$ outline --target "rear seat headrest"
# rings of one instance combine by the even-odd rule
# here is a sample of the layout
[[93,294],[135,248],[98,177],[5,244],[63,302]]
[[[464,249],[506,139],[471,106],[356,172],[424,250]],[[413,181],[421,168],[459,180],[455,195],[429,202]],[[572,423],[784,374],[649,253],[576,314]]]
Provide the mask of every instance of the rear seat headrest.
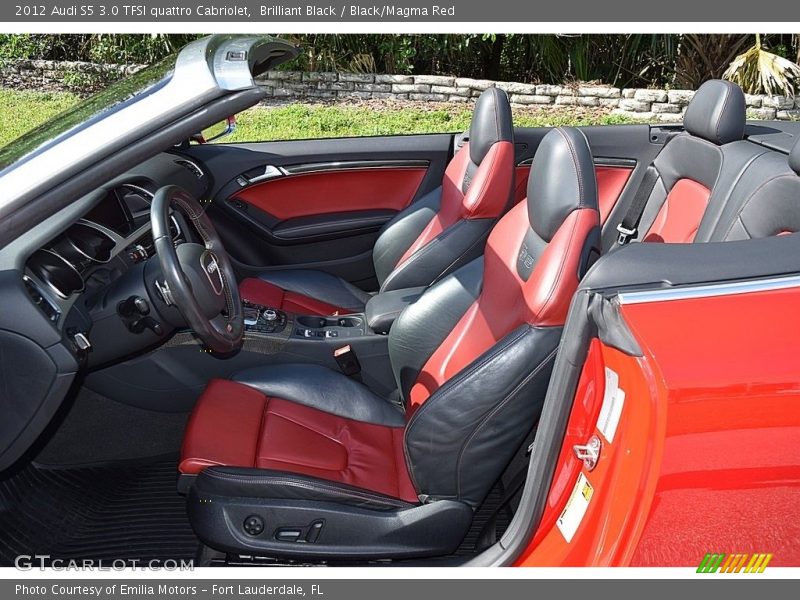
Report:
[[798,139],[792,148],[790,152],[788,160],[789,166],[794,172],[800,175],[800,139]]
[[528,211],[531,227],[544,240],[549,242],[563,222],[572,211],[581,208],[598,209],[597,189],[593,159],[586,137],[579,129],[565,127],[552,129],[542,140],[536,152],[528,182],[527,192]]
[[476,103],[471,120],[469,145],[470,159],[475,165],[480,165],[492,146],[499,141],[513,142],[513,123],[510,104],[506,92],[497,88],[489,88],[482,93]]
[[739,86],[730,82],[721,80],[711,80],[704,83],[698,90],[686,109],[684,120],[684,127],[687,132],[695,136],[700,137],[715,144],[720,145],[743,139],[746,120],[746,106],[744,94]]

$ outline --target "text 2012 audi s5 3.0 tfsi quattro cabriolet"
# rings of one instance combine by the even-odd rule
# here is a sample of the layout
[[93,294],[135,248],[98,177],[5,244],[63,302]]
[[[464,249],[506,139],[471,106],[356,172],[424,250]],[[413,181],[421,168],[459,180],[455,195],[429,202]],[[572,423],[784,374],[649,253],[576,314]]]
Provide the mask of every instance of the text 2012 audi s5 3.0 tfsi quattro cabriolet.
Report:
[[253,77],[297,55],[297,49],[275,37],[212,36],[102,92],[0,150],[0,562],[11,566],[20,554],[62,559],[195,560],[199,565],[300,564],[697,566],[707,553],[771,554],[770,565],[800,565],[800,235],[800,123],[746,123],[744,93],[730,82],[711,80],[698,89],[681,126],[624,125],[575,128],[514,128],[507,94],[491,87],[477,99],[468,133],[289,141],[205,144],[201,135],[264,98]]

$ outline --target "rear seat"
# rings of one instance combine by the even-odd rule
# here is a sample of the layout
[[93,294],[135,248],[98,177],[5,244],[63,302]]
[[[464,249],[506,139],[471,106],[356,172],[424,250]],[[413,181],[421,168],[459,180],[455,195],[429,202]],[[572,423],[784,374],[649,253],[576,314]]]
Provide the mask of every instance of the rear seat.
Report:
[[683,243],[694,241],[703,217],[710,205],[712,196],[724,195],[724,190],[717,189],[734,179],[737,170],[742,170],[753,157],[752,144],[743,141],[746,117],[744,95],[739,87],[729,82],[714,80],[702,85],[687,108],[684,120],[685,131],[673,137],[656,158],[650,168],[655,170],[657,178],[642,212],[637,231],[630,241]]
[[702,85],[688,107],[684,119],[685,131],[673,137],[651,164],[657,177],[641,215],[635,235],[631,236],[631,241],[681,243],[736,240],[764,237],[800,231],[800,145],[796,144],[788,161],[785,155],[743,139],[746,121],[744,95],[739,87],[727,81],[713,80]]

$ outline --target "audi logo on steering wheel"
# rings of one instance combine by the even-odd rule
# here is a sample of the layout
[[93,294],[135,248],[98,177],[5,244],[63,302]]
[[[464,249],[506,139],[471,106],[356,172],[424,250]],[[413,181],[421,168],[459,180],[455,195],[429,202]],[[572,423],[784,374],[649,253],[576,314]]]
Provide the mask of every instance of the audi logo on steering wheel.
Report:
[[224,282],[216,255],[212,252],[208,250],[201,255],[201,266],[203,271],[208,279],[215,294],[221,295],[224,289]]

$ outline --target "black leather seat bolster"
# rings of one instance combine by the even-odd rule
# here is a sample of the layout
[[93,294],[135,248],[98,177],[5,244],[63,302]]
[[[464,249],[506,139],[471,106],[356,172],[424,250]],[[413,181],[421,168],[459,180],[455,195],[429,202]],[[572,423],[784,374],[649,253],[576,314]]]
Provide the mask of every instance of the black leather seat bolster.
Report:
[[392,290],[432,284],[455,270],[477,258],[483,254],[486,240],[496,219],[462,219],[447,229],[396,267],[382,283],[380,293]]
[[426,287],[415,287],[405,289],[393,290],[376,294],[367,303],[365,313],[368,325],[375,333],[387,333],[395,320],[405,308],[416,301],[426,289]]
[[258,278],[264,281],[275,285],[285,290],[323,301],[329,304],[358,312],[362,312],[371,295],[348,282],[334,275],[321,271],[306,269],[286,269],[258,273]]
[[[432,394],[413,416],[406,429],[406,452],[412,476],[419,489],[436,498],[458,498],[474,507],[480,506],[496,476],[510,460],[540,415],[562,331],[561,327],[535,327],[525,324],[508,334],[498,343]],[[463,403],[452,401],[458,397],[470,399],[469,410],[464,410]],[[447,435],[435,434],[436,430],[447,431]]]
[[374,510],[394,510],[412,507],[414,504],[388,496],[341,483],[285,472],[262,469],[234,467],[210,467],[197,476],[195,483],[197,491],[205,495],[228,497],[243,497],[282,500],[305,500],[330,502]]
[[363,422],[395,427],[405,426],[405,417],[400,408],[369,390],[366,386],[336,371],[320,365],[298,363],[255,367],[238,373],[233,380],[259,390],[266,396],[288,400],[311,407],[338,416]]

